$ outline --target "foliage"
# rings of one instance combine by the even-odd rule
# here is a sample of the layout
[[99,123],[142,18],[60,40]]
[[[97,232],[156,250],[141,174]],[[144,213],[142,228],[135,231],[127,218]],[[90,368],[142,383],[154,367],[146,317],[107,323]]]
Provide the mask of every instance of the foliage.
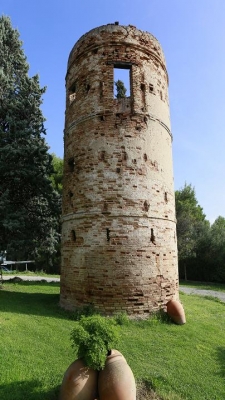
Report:
[[[225,400],[224,375],[225,356],[224,349],[225,312],[224,304],[202,298],[198,296],[180,294],[180,297],[186,313],[187,323],[182,326],[164,323],[159,320],[152,323],[148,321],[131,321],[127,324],[120,327],[121,334],[117,349],[124,355],[134,374],[138,389],[137,400],[159,398],[165,400]],[[0,293],[1,301],[1,338],[0,345],[1,363],[3,367],[0,371],[0,398],[6,400],[58,400],[59,387],[62,381],[65,371],[74,360],[70,347],[70,333],[74,326],[74,322],[71,318],[69,312],[58,308],[59,292],[59,284],[22,282],[18,284],[5,283]],[[149,397],[151,387],[156,391],[155,397]]]
[[180,190],[175,192],[176,210],[177,224],[178,246],[179,255],[180,259],[184,259],[192,256],[195,254],[196,246],[196,241],[198,236],[203,228],[205,220],[205,215],[203,214],[203,210],[198,203],[196,197],[194,188],[190,185],[185,184],[184,188]]
[[219,282],[225,282],[225,218],[219,216],[214,222],[211,226],[210,230],[210,234],[207,241],[207,246],[205,246],[205,251],[202,257],[202,262],[207,268],[207,275],[206,280],[210,281]]
[[9,18],[2,16],[0,20],[0,173],[1,179],[0,202],[0,249],[7,249],[8,257],[15,260],[22,259],[28,259],[45,254],[49,257],[55,252],[55,247],[59,239],[58,227],[60,208],[60,198],[52,186],[50,177],[53,172],[52,165],[52,158],[48,151],[48,147],[43,136],[46,132],[44,126],[44,118],[41,111],[42,97],[46,88],[40,88],[38,75],[29,78],[28,73],[29,67],[24,54],[18,31],[13,29]]
[[59,156],[58,158],[53,152],[52,155],[52,161],[53,171],[50,177],[54,188],[61,196],[62,194],[63,182],[63,158],[62,160]]
[[181,279],[197,280],[209,282],[225,282],[225,219],[220,215],[210,227],[210,222],[205,219],[202,207],[198,203],[196,197],[194,188],[190,185],[185,184],[184,188],[175,192],[177,224],[178,251],[179,267],[179,271]]
[[117,99],[124,98],[126,97],[127,88],[126,90],[124,83],[124,82],[118,79],[115,83],[117,93],[116,96]]
[[39,253],[36,258],[36,265],[37,269],[44,269],[48,273],[60,273],[61,251],[61,245],[60,241],[61,233],[61,227],[59,221],[61,213],[61,203],[63,184],[63,159],[59,158],[53,153],[51,154],[52,160],[52,172],[50,176],[51,181],[54,189],[58,194],[58,200],[59,204],[58,213],[58,223],[56,229],[56,233],[55,237],[50,238],[50,242],[53,247],[51,254],[47,251],[49,247],[48,242],[45,242],[39,249]]
[[118,312],[114,317],[115,320],[117,324],[122,326],[123,325],[127,325],[129,322],[129,318],[127,314],[128,313],[122,312]]
[[205,219],[205,215],[202,208],[198,203],[196,198],[195,189],[190,185],[186,185],[180,190],[175,192],[176,215],[177,219],[177,230],[178,248],[179,266],[184,266],[184,271],[185,279],[187,279],[187,264],[196,257],[199,243],[204,238],[208,231],[210,226],[209,222]]
[[79,321],[83,316],[88,317],[88,316],[97,315],[95,314],[99,315],[99,314],[92,304],[89,304],[82,307],[77,308],[73,313],[73,318],[75,321]]
[[114,319],[109,318],[105,318],[99,315],[94,315],[87,317],[82,317],[79,322],[77,322],[71,333],[72,346],[75,350],[76,355],[80,358],[83,358],[85,363],[87,366],[96,370],[100,370],[104,368],[104,367],[108,352],[117,344],[119,338],[119,334],[118,327]]

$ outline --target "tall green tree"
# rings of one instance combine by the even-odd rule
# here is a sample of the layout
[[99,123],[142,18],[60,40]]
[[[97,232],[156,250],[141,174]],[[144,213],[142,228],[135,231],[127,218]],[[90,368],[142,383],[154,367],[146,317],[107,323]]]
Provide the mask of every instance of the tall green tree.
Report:
[[[54,240],[54,236],[50,237],[49,244],[47,241],[39,250],[38,264],[42,268],[47,272],[54,273],[59,273],[60,271],[61,250],[60,241],[58,240]],[[59,195],[60,199],[60,206],[61,204],[62,193],[63,183],[63,161],[64,160],[52,153],[52,163],[53,171],[51,174],[50,178],[52,182],[53,187]],[[53,247],[54,253],[49,253],[48,249],[50,244]],[[58,230],[59,238],[61,235],[61,227],[58,223]],[[59,217],[61,214],[61,205],[60,208],[60,212]]]
[[[221,282],[225,283],[225,217],[219,216],[214,222],[211,226],[210,233],[210,240],[209,245],[205,254],[205,264],[209,266],[207,280],[212,281]],[[207,255],[207,260],[206,258]]]
[[52,171],[52,158],[48,151],[48,147],[44,138],[45,133],[44,120],[41,109],[42,97],[46,88],[40,88],[38,76],[28,77],[29,67],[24,54],[18,31],[12,27],[9,17],[1,16],[0,21],[0,180],[0,250],[7,249],[9,258],[17,259],[34,257],[42,249],[49,254],[53,254],[55,245],[58,240],[58,222],[60,206],[59,197],[52,185],[50,178]]
[[196,198],[195,189],[190,185],[185,184],[184,188],[175,192],[176,215],[177,221],[178,256],[179,264],[181,275],[186,279],[191,278],[187,275],[191,268],[196,268],[196,259],[198,252],[198,247],[200,242],[208,230],[210,226],[209,222],[205,218],[202,207],[198,203]]
[[51,179],[54,189],[61,195],[62,195],[63,181],[63,159],[62,159],[54,154],[53,152],[52,155],[52,161],[53,171],[51,175]]
[[116,96],[117,99],[124,98],[126,97],[127,88],[126,90],[124,83],[124,82],[118,79],[115,83],[117,93]]

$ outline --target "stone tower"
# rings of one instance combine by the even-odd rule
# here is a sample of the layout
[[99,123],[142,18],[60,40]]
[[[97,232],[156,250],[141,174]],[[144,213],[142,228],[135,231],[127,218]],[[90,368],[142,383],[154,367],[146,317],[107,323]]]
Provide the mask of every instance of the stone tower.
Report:
[[[118,22],[93,29],[79,39],[70,53],[66,78],[65,156],[64,175],[62,229],[62,257],[60,302],[62,307],[69,309],[92,304],[105,315],[124,310],[130,315],[144,316],[163,307],[171,298],[178,299],[178,281],[176,228],[170,121],[168,95],[168,77],[163,53],[158,41],[149,33],[137,29],[133,26],[120,26]],[[130,97],[116,99],[114,95],[114,73],[116,69],[128,69],[130,84]]]

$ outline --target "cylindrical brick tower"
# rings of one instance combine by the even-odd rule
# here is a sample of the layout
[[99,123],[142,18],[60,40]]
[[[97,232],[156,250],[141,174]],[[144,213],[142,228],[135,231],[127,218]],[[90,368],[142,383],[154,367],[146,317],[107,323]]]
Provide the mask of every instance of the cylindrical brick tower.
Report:
[[[178,299],[178,282],[176,226],[171,141],[170,121],[168,95],[168,77],[163,52],[158,42],[151,34],[137,29],[133,26],[120,26],[117,22],[96,28],[81,37],[70,52],[66,80],[65,155],[63,197],[61,291],[60,302],[62,307],[70,309],[91,304],[104,314],[125,311],[131,315],[147,316],[150,312],[162,309],[171,298]],[[114,98],[114,73],[118,70],[126,69],[129,75],[130,96],[125,98]]]

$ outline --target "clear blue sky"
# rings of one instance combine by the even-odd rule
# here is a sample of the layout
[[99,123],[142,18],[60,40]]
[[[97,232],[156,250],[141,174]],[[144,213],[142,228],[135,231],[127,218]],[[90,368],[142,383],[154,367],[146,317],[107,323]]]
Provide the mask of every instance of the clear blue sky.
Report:
[[30,75],[39,74],[41,85],[47,87],[47,91],[43,98],[43,112],[46,119],[47,134],[46,139],[51,151],[63,158],[63,137],[65,102],[65,78],[68,55],[71,49],[80,36],[95,27],[117,21],[122,25],[134,25],[139,29],[152,33],[162,45],[166,59],[170,82],[169,90],[173,143],[173,154],[175,189],[180,189],[186,183],[191,183],[195,188],[198,201],[203,208],[207,218],[212,222],[220,215],[225,216],[225,131],[224,127],[225,107],[225,0],[88,0],[0,0],[0,13],[10,17],[14,28],[18,29],[30,67]]

